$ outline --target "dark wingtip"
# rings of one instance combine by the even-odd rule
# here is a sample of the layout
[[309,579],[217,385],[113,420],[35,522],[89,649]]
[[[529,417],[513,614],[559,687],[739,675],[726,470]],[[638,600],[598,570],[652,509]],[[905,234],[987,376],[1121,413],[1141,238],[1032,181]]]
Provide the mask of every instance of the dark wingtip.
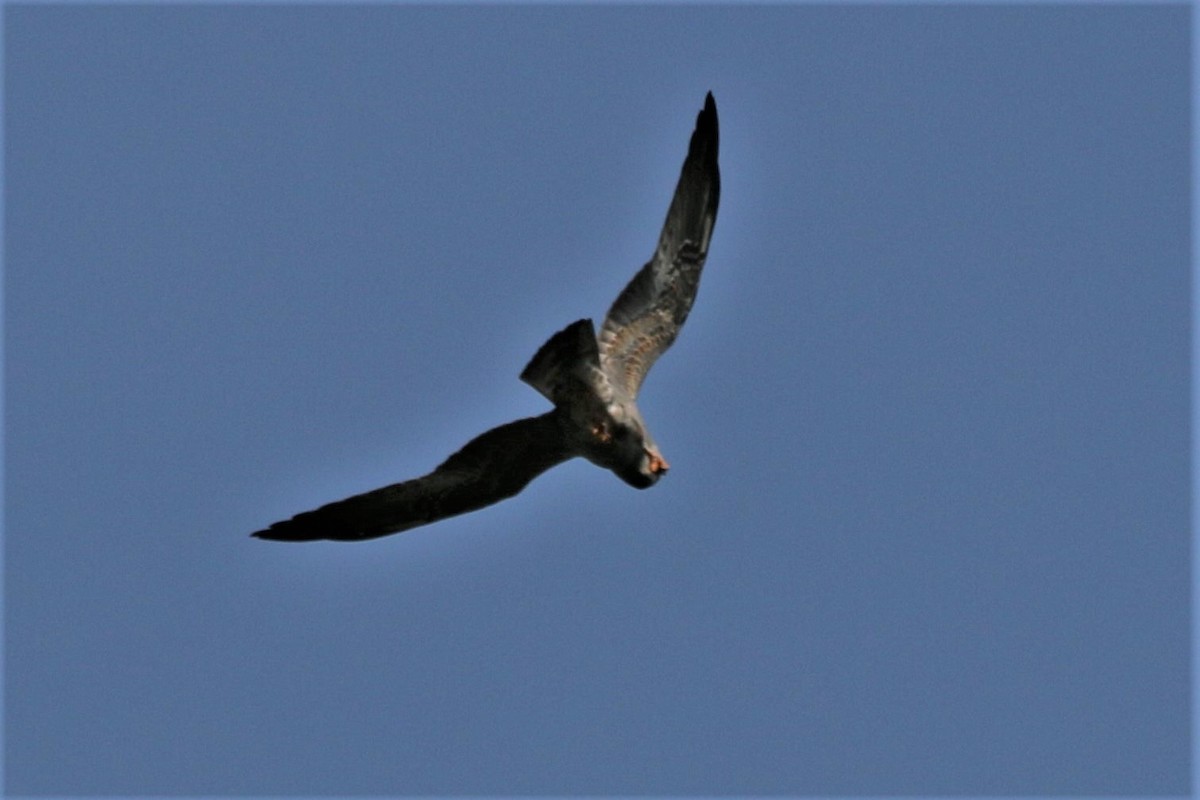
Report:
[[689,156],[702,156],[705,162],[715,164],[717,158],[719,146],[719,126],[715,100],[710,90],[706,95],[704,107],[698,114],[695,127],[689,147]]
[[306,541],[310,539],[284,535],[269,529],[264,529],[250,534],[251,538],[267,541]]
[[313,541],[330,538],[325,531],[310,523],[310,515],[314,512],[306,512],[290,519],[274,523],[267,528],[251,533],[249,537],[261,540],[272,541],[297,542]]

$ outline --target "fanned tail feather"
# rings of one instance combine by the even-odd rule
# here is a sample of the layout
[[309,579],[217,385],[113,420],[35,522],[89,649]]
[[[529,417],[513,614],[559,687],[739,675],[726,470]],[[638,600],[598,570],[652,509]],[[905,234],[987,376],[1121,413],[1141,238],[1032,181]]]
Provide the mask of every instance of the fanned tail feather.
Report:
[[564,392],[572,380],[588,381],[591,371],[599,367],[599,351],[593,324],[590,319],[581,319],[555,334],[541,346],[520,375],[520,379],[536,389],[556,405],[563,401],[566,396]]

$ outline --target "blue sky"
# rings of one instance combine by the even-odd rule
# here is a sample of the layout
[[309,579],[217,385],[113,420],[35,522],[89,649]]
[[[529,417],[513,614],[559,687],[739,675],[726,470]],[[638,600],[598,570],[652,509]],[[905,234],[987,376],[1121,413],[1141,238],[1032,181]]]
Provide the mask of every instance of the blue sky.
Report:
[[[5,788],[9,794],[1183,795],[1189,791],[1189,10],[1187,6],[627,8],[79,6],[5,8],[5,612]],[[506,504],[373,543],[290,545],[251,540],[246,534],[291,513],[424,472],[481,430],[547,407],[516,375],[544,339],[574,318],[601,315],[652,250],[705,91],[720,107],[723,197],[699,298],[680,340],[649,376],[640,405],[673,471],[642,493],[580,460],[551,471]]]

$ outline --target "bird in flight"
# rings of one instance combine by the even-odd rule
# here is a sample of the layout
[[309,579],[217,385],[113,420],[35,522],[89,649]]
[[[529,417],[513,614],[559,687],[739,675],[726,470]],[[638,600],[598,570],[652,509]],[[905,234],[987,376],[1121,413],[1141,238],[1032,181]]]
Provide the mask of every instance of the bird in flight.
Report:
[[710,91],[698,116],[680,176],[654,255],[616,298],[597,334],[590,318],[577,321],[552,336],[537,352],[519,377],[555,405],[550,412],[501,425],[476,437],[429,474],[329,504],[273,524],[251,536],[276,541],[365,540],[396,533],[488,506],[517,494],[537,476],[560,463],[580,455],[640,490],[654,485],[667,471],[669,466],[649,432],[635,401],[648,370],[675,340],[693,305],[717,214],[719,191],[717,107]]

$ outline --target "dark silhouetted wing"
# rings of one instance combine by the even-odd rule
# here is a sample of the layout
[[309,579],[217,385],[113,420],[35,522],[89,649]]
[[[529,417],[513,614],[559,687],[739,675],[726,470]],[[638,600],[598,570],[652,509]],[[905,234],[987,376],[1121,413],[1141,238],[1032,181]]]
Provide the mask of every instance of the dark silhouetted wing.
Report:
[[523,419],[497,427],[475,438],[428,475],[339,501],[276,523],[251,535],[263,539],[283,541],[340,540],[349,541],[369,539],[403,531],[448,517],[479,509],[515,495],[542,472],[574,456],[565,440],[557,411],[553,411],[541,416]]
[[720,188],[718,164],[718,119],[714,100],[710,92],[698,117],[678,184],[654,255],[620,294],[610,310],[599,335],[599,346],[603,368],[612,382],[631,398],[635,398],[646,374],[657,359],[674,341],[694,302],[717,213]]

